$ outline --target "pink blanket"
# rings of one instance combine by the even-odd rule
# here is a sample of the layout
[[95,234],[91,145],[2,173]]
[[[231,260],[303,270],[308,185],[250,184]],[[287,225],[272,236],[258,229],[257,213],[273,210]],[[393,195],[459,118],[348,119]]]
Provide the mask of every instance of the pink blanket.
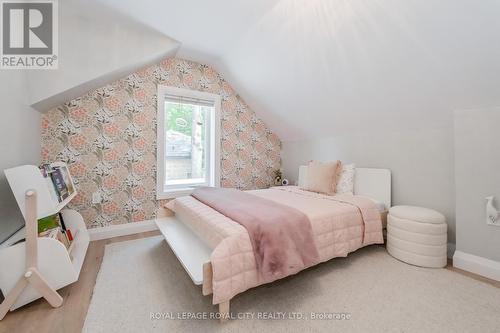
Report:
[[265,283],[291,275],[319,262],[319,255],[315,245],[310,221],[305,214],[294,208],[238,190],[232,189],[202,187],[195,190],[191,195],[201,202],[245,227],[249,234],[261,282]]

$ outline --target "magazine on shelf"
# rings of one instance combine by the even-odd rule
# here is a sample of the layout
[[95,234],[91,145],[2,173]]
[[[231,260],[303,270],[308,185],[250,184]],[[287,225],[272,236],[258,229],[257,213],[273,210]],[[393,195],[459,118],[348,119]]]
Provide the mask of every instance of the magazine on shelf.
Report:
[[54,184],[56,188],[59,199],[59,202],[61,202],[69,196],[69,193],[61,171],[60,168],[53,168],[50,174],[52,178]]
[[65,166],[59,166],[53,168],[59,170],[62,176],[64,182],[66,186],[67,192],[68,190],[68,195],[70,195],[75,191],[70,177],[68,168]]
[[41,172],[47,183],[48,188],[52,198],[56,201],[61,202],[63,201],[76,191],[75,190],[68,169],[66,166],[52,166],[49,164],[44,164],[40,166]]
[[52,177],[50,176],[51,168],[49,164],[44,164],[40,166],[40,168],[41,172],[47,184],[48,189],[50,194],[53,201],[59,201],[59,197],[56,190],[55,186],[52,180]]

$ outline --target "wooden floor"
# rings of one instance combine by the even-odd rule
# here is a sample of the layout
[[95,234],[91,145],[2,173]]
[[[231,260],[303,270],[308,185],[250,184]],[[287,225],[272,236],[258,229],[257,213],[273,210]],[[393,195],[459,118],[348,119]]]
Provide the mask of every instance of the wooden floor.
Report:
[[[153,231],[138,234],[91,242],[82,269],[79,280],[73,284],[59,290],[64,302],[60,308],[54,309],[44,300],[40,299],[28,305],[7,314],[4,320],[0,321],[0,333],[23,333],[27,332],[46,333],[77,333],[81,332],[90,302],[98,273],[103,259],[105,246],[107,244],[153,236],[160,235],[160,231]],[[459,273],[500,288],[500,282],[494,281],[453,267],[450,260],[446,269]]]

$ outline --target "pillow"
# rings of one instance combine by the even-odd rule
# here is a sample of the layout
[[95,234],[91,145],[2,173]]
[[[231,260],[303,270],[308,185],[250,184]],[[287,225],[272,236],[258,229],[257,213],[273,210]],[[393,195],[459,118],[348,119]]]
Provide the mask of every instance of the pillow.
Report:
[[336,161],[324,163],[316,161],[311,161],[308,165],[307,175],[305,183],[303,189],[305,190],[322,193],[329,195],[333,195],[335,192],[336,183],[338,176],[338,170],[341,165],[341,161]]
[[339,178],[337,182],[336,191],[337,194],[342,194],[347,193],[354,194],[354,184],[355,168],[355,164],[350,164],[346,165],[342,165],[341,170],[339,174]]

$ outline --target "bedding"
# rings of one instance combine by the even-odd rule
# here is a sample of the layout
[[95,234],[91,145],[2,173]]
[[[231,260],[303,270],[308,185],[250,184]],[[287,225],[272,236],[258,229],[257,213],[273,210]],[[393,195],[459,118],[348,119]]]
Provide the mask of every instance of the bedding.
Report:
[[262,282],[273,281],[296,273],[307,267],[311,266],[318,262],[318,253],[313,240],[311,225],[307,216],[295,208],[235,189],[207,187],[199,187],[191,194],[194,198],[234,221],[244,226],[247,231],[251,241],[259,277]]
[[[383,243],[382,226],[380,214],[376,206],[370,199],[353,195],[344,195],[330,196],[302,190],[294,186],[287,186],[260,190],[248,191],[247,193],[295,208],[303,213],[308,217],[311,224],[313,239],[319,255],[319,262],[327,261],[335,257],[345,257],[350,253],[364,246]],[[186,196],[174,200],[168,203],[167,207],[175,212],[176,216],[195,232],[205,243],[213,249],[211,256],[212,272],[212,283],[213,303],[218,304],[229,300],[236,295],[244,291],[257,286],[263,283],[259,276],[251,241],[247,230],[241,225],[213,209],[191,196]]]
[[372,201],[375,205],[377,209],[380,213],[387,211],[386,205],[382,202],[379,201],[372,198],[365,197]]

